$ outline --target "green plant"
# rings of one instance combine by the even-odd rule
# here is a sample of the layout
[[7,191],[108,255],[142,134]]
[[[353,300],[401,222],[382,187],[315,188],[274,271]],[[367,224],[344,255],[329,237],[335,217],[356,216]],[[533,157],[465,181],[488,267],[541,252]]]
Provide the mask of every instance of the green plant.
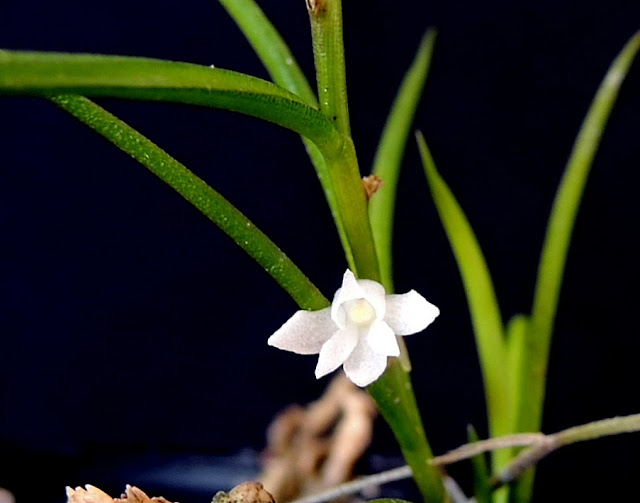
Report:
[[[87,97],[108,97],[178,102],[225,109],[251,115],[285,127],[302,136],[330,206],[345,253],[347,265],[359,278],[380,282],[388,293],[393,292],[391,251],[392,219],[400,161],[411,127],[411,122],[427,73],[436,35],[428,31],[406,76],[384,132],[372,171],[385,181],[385,188],[367,201],[349,123],[342,37],[341,4],[337,0],[308,1],[312,29],[319,98],[314,94],[285,43],[252,0],[221,1],[240,26],[269,71],[274,83],[226,70],[140,58],[13,52],[0,52],[0,93],[39,96],[50,100],[145,165],[213,221],[264,268],[292,297],[302,309],[316,311],[328,307],[329,301],[275,244],[211,187],[147,139]],[[519,316],[503,325],[490,276],[470,224],[438,172],[422,135],[418,139],[433,198],[456,256],[468,296],[484,378],[491,436],[501,436],[520,431],[539,431],[550,338],[571,230],[593,155],[621,83],[640,44],[640,36],[635,35],[614,63],[597,96],[577,141],[554,206],[541,262],[532,314]],[[427,501],[441,501],[446,497],[440,472],[428,462],[432,455],[411,388],[407,368],[393,358],[385,374],[368,388],[392,428],[422,493]],[[508,467],[515,454],[509,449],[495,452],[491,471],[496,474]],[[524,477],[509,497],[516,502],[530,499],[532,475]],[[496,493],[496,499],[507,499],[507,491]]]

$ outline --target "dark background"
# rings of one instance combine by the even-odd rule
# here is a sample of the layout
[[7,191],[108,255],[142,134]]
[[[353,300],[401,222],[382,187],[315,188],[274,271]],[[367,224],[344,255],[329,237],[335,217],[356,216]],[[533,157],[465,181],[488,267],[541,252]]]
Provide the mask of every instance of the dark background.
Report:
[[[17,492],[19,502],[64,501],[63,486],[93,483],[118,492],[126,482],[140,483],[142,470],[159,471],[173,455],[188,456],[183,464],[263,447],[265,427],[276,412],[291,402],[306,403],[318,397],[327,382],[313,379],[314,358],[279,352],[265,345],[267,337],[296,310],[295,305],[259,267],[192,207],[124,154],[46,102],[4,97],[0,101],[0,330],[0,484]],[[391,101],[426,26],[440,31],[428,85],[414,124],[424,131],[440,169],[469,216],[491,268],[505,320],[530,308],[538,257],[550,205],[575,135],[598,85],[613,58],[640,25],[638,2],[512,2],[343,0],[352,129],[363,173],[367,172]],[[638,265],[640,62],[636,62],[624,85],[593,168],[571,246],[550,361],[548,394],[543,429],[547,432],[606,417],[639,412]],[[226,112],[167,104],[127,103],[103,99],[102,103],[195,171],[241,209],[282,248],[328,296],[334,294],[346,265],[319,186],[297,136],[267,123]],[[462,284],[424,180],[413,140],[407,150],[397,209],[396,286],[399,293],[414,287],[442,309],[442,316],[424,334],[409,338],[415,388],[434,450],[439,453],[465,442],[465,426],[471,422],[487,435],[481,381]],[[268,76],[232,21],[216,1],[172,2],[117,0],[101,3],[59,1],[0,3],[0,48],[136,55],[193,62]],[[613,501],[637,493],[640,435],[630,435],[567,448],[540,464],[535,501]],[[286,38],[308,76],[312,77],[312,58],[304,0],[261,3]],[[392,458],[398,454],[390,433],[380,424],[372,451]],[[175,497],[190,502],[188,488]]]

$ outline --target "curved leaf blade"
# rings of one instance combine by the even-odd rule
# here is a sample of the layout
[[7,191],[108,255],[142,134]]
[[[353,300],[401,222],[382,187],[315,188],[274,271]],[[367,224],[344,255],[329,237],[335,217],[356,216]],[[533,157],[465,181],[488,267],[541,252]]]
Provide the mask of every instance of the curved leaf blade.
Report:
[[186,63],[174,62],[145,58],[79,54],[0,51],[0,94],[12,94],[46,96],[61,94],[77,94],[87,96],[167,101],[214,107],[239,112],[272,122],[294,131],[310,139],[321,149],[342,149],[343,139],[331,122],[318,111],[304,103],[301,98],[272,83],[236,72]]
[[507,433],[510,426],[508,415],[505,411],[509,410],[509,396],[506,351],[502,320],[490,274],[479,244],[465,215],[452,193],[438,172],[422,133],[416,135],[426,175],[432,196],[458,265],[463,282],[469,307],[484,379],[491,435],[495,436]]
[[328,306],[329,302],[315,286],[275,244],[246,217],[222,196],[184,166],[148,139],[119,119],[88,99],[80,96],[63,95],[50,98],[53,102],[98,133],[146,167],[185,198],[230,237],[248,254],[261,265],[294,300],[303,309],[317,310]]
[[598,90],[580,129],[568,161],[554,201],[541,254],[532,313],[532,321],[540,332],[538,338],[548,340],[557,308],[558,299],[571,235],[589,172],[611,111],[615,102],[621,85],[640,47],[640,31],[630,39],[611,65]]
[[[541,424],[545,393],[547,367],[553,329],[568,250],[577,214],[591,166],[619,90],[640,47],[640,32],[637,32],[627,43],[611,65],[598,89],[576,139],[555,197],[548,224],[539,264],[532,311],[525,343],[526,365],[522,365],[521,392],[528,399],[521,401],[517,419],[519,431],[539,431]],[[533,485],[532,471],[519,480],[512,495],[514,502],[529,501]]]
[[341,134],[323,114],[302,102],[300,98],[272,83],[235,72],[189,64],[141,58],[89,55],[81,55],[0,51],[0,94],[30,95],[47,97],[59,94],[68,94],[177,102],[208,106],[240,112],[273,122],[296,132],[312,141],[322,154],[326,167],[322,175],[326,190],[330,191],[329,200],[334,202],[333,213],[344,231],[345,251],[352,267],[359,276],[377,280],[379,275],[373,239],[368,221],[368,212],[354,148],[351,139]]

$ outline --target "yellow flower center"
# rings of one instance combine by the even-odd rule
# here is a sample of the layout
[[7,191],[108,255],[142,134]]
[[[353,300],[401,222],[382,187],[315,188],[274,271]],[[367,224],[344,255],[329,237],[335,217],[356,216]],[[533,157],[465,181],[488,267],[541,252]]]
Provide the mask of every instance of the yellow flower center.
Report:
[[376,319],[376,312],[369,302],[364,299],[359,299],[349,302],[347,309],[347,315],[352,322],[358,325],[369,325]]

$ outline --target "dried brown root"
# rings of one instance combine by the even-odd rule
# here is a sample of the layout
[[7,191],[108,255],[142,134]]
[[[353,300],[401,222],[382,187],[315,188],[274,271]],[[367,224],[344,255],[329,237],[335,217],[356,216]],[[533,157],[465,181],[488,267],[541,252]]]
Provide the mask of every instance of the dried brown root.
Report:
[[74,488],[66,487],[67,503],[172,503],[162,497],[150,497],[139,488],[128,485],[126,487],[125,493],[118,498],[113,498],[101,490],[94,486],[86,484],[85,488],[79,487]]
[[267,433],[268,448],[263,473],[260,478],[264,485],[274,496],[277,501],[281,503],[346,482],[353,477],[353,468],[370,444],[377,409],[368,394],[351,383],[344,375],[334,378],[322,398],[306,407],[293,406],[283,412],[273,421]]

